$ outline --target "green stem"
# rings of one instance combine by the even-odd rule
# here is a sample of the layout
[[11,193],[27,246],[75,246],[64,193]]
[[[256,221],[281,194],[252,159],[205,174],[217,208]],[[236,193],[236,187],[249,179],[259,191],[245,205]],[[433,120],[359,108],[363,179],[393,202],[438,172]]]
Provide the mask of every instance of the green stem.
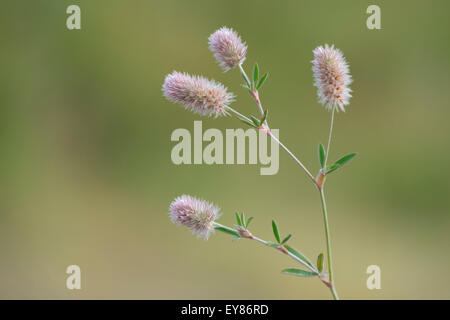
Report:
[[[332,254],[330,234],[325,196],[323,185],[319,189],[321,200],[324,222],[325,234],[326,238],[327,248],[327,255],[329,274],[330,285],[330,289],[335,300],[339,300],[338,294],[337,294],[334,282],[333,267]],[[324,168],[326,168],[327,163],[328,155],[330,148],[333,127],[335,110],[336,105],[333,105],[332,110],[330,125],[327,146],[326,154],[325,155]]]
[[[269,131],[268,135],[278,144],[290,155],[305,172],[312,182],[317,186],[317,183],[314,177],[301,161],[279,140]],[[228,106],[225,106],[226,110],[232,113],[238,118],[242,120],[247,120],[245,121],[251,122],[251,120],[237,111],[232,108]]]
[[269,136],[283,148],[289,155],[305,172],[309,178],[313,183],[313,184],[317,186],[317,183],[315,178],[314,177],[301,161],[288,149],[285,145],[272,134],[272,132],[268,132]]
[[234,114],[236,117],[242,120],[245,120],[249,122],[252,122],[249,118],[243,115],[237,111],[232,108],[228,106],[225,106],[225,110],[230,112]]
[[245,71],[242,66],[242,64],[239,64],[239,68],[242,75],[243,76],[246,83],[249,87],[250,88],[252,87],[251,83]]
[[[291,253],[292,252],[282,251],[276,247],[271,247],[286,254],[293,259],[300,263],[313,272],[317,274],[319,274],[318,269],[311,264],[306,263],[298,257]],[[263,245],[270,246],[270,242],[264,240],[252,235],[251,238],[245,238],[247,239],[256,241],[263,244]],[[213,225],[215,227],[219,227],[239,233],[238,230],[230,228],[226,226],[216,222],[214,222]]]
[[339,300],[338,294],[337,294],[334,283],[333,270],[332,257],[331,242],[329,228],[328,220],[326,203],[325,198],[323,187],[319,189],[321,198],[322,208],[324,221],[325,231],[327,246],[327,255],[329,274],[330,285],[330,289],[335,300]]
[[[308,177],[318,189],[320,193],[321,199],[324,222],[325,227],[325,231],[327,246],[327,256],[329,273],[329,277],[330,289],[335,300],[339,300],[339,299],[334,283],[332,263],[332,255],[331,244],[327,213],[326,202],[323,187],[319,185],[314,177],[298,158],[280,141],[269,131],[269,136],[282,147],[297,164],[304,170]],[[336,106],[334,103],[332,110],[329,133],[328,138],[327,147],[325,155],[324,168],[326,168],[330,147],[333,128],[335,111]],[[251,83],[242,65],[238,65],[241,73],[248,85]],[[249,119],[236,111],[231,108],[228,109],[240,118],[243,119]],[[264,113],[261,102],[257,102],[260,113],[262,114]],[[254,240],[258,241],[266,245],[265,241],[255,237]],[[265,121],[266,126],[268,121]],[[295,259],[295,256],[292,257]]]
[[[256,92],[256,93],[258,96],[258,98],[256,102],[260,113],[262,117],[264,114],[264,112],[261,101],[259,98],[258,90],[255,88],[252,89]],[[242,75],[246,81],[250,81],[245,71],[242,66],[243,65],[239,65],[239,68]],[[267,120],[265,120],[264,123],[267,127],[268,125]],[[249,90],[249,91],[251,95],[251,90]],[[255,84],[254,84],[255,86],[257,85]]]
[[[315,178],[301,161],[279,140],[269,131],[269,136],[286,151],[289,155],[305,172],[309,178],[313,183],[313,184],[317,186],[317,183]],[[240,63],[239,68],[241,73],[244,78],[248,82],[250,81],[246,73],[241,64]],[[262,116],[264,113],[263,108],[261,103],[260,100],[257,103],[259,110]],[[268,128],[267,119],[266,121],[265,119],[264,123]],[[235,110],[229,110],[233,112]]]
[[329,133],[328,137],[327,148],[325,155],[324,168],[326,168],[328,156],[329,151],[330,147],[331,140],[333,127],[334,120],[335,108],[336,105],[333,105],[332,110],[330,125]]

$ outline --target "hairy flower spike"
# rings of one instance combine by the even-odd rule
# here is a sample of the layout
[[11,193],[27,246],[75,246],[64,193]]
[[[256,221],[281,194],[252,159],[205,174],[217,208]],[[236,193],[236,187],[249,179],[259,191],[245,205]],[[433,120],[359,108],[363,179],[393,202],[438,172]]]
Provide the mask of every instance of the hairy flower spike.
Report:
[[349,87],[352,81],[348,65],[341,51],[333,46],[329,47],[326,43],[325,47],[321,46],[318,47],[313,51],[314,55],[313,65],[312,69],[314,74],[315,81],[314,85],[318,88],[318,92],[319,102],[324,105],[328,109],[332,109],[333,105],[338,106],[343,111],[345,111],[344,106],[348,105],[351,96],[350,92],[352,91]]
[[207,202],[188,195],[183,195],[177,198],[170,204],[170,215],[172,222],[176,223],[176,224],[188,227],[191,231],[199,237],[202,237],[207,240],[211,232],[214,232],[213,222],[220,216],[220,209],[214,205]]
[[209,80],[201,76],[192,76],[186,73],[182,73],[174,71],[174,72],[166,76],[165,81],[162,88],[163,94],[170,101],[183,105],[186,109],[198,114],[205,116],[212,116],[217,117],[227,114],[225,108],[227,106],[234,100],[234,94],[227,92],[227,88],[221,84],[213,80]]
[[225,72],[242,64],[246,58],[247,46],[242,41],[239,35],[235,31],[227,27],[223,27],[210,35],[209,40],[209,49],[213,52],[216,59]]

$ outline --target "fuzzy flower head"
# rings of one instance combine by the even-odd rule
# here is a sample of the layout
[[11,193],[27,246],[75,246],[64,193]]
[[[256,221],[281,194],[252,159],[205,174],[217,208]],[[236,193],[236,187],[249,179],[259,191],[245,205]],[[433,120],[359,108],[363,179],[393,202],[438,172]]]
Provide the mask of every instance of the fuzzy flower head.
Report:
[[225,72],[243,63],[246,58],[247,46],[243,42],[240,37],[235,31],[227,27],[223,27],[211,34],[209,38],[209,48],[214,54],[214,56]]
[[349,67],[341,51],[333,46],[329,47],[326,43],[325,47],[321,46],[318,47],[313,51],[314,55],[313,65],[312,69],[314,74],[315,81],[314,86],[317,86],[318,92],[319,102],[324,105],[328,109],[332,109],[333,105],[338,106],[343,111],[345,111],[344,106],[348,105],[351,96],[350,92],[352,91],[349,87],[352,81],[351,76],[349,73]]
[[186,109],[198,114],[205,116],[213,116],[217,118],[219,116],[226,115],[225,107],[229,105],[234,99],[233,93],[227,92],[227,88],[221,84],[213,80],[209,80],[201,76],[192,76],[186,73],[182,73],[174,71],[174,72],[166,76],[162,89],[164,96],[170,101],[183,105]]
[[169,214],[172,221],[176,224],[188,227],[192,232],[193,234],[197,234],[198,237],[202,237],[206,240],[208,239],[211,232],[214,232],[213,222],[220,216],[219,208],[205,201],[187,195],[183,195],[177,198],[170,204],[170,212]]

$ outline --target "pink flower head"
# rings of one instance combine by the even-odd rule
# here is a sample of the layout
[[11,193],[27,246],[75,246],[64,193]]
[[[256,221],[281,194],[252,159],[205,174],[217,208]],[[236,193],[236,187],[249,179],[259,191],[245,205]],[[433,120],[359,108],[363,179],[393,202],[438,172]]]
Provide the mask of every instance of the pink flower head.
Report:
[[329,47],[326,43],[325,47],[321,46],[318,47],[313,51],[314,55],[313,65],[312,69],[314,74],[315,82],[314,84],[318,89],[319,102],[324,105],[328,109],[332,109],[333,105],[338,106],[343,111],[345,111],[344,106],[348,105],[351,96],[350,92],[352,91],[349,87],[352,81],[348,65],[341,51],[333,46]]
[[183,195],[177,198],[170,204],[170,215],[172,222],[176,223],[176,224],[188,227],[191,231],[199,237],[202,237],[207,240],[211,232],[214,232],[213,222],[220,216],[219,208],[207,202],[188,195]]
[[219,83],[200,76],[192,76],[186,73],[182,73],[174,71],[174,72],[166,76],[165,81],[162,88],[163,94],[170,101],[183,105],[186,109],[198,114],[205,116],[213,116],[217,117],[222,115],[226,115],[225,107],[229,105],[233,101],[234,95],[228,92],[226,87]]
[[210,50],[214,53],[214,56],[225,72],[243,63],[246,58],[247,46],[242,41],[239,35],[235,31],[227,27],[223,27],[211,34],[209,38],[209,46]]

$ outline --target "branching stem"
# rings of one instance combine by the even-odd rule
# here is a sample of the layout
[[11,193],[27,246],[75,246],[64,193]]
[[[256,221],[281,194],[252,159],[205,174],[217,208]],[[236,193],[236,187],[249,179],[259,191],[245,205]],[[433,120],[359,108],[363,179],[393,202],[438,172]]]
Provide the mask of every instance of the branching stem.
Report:
[[323,187],[318,191],[320,191],[320,195],[321,199],[322,207],[324,222],[325,233],[327,246],[327,256],[329,273],[330,289],[335,300],[339,300],[339,298],[335,288],[333,274],[332,256],[331,243],[329,228],[328,221],[327,210],[324,192]]
[[290,156],[305,172],[311,181],[317,186],[317,183],[315,178],[314,177],[301,161],[276,137],[274,136],[272,132],[268,132],[269,136],[283,148]]
[[[299,159],[271,132],[266,120],[264,123],[266,126],[268,135],[285,150],[288,154],[305,172],[309,178],[317,188],[320,194],[324,222],[324,226],[327,246],[327,254],[329,277],[329,287],[335,300],[340,300],[334,284],[333,269],[332,254],[330,234],[328,220],[326,203],[323,185],[319,185],[316,179]],[[336,106],[335,103],[332,107],[330,125],[327,146],[324,163],[324,170],[326,168],[331,141]],[[263,108],[257,90],[255,88],[257,98],[255,101],[262,116],[264,113]],[[227,107],[229,110],[242,120],[249,120],[248,118],[231,108]],[[239,65],[240,72],[249,85],[250,81],[244,69]],[[288,253],[291,257],[300,262],[312,270],[310,266],[305,265],[303,261],[292,254]],[[254,236],[253,239],[266,245],[269,243]],[[252,93],[252,89],[250,89],[250,94],[255,97],[254,93]],[[318,272],[316,268],[313,272]]]
[[[290,252],[283,250],[278,247],[273,247],[274,249],[288,255],[290,257],[300,263],[307,268],[313,272],[319,274],[319,273],[316,267],[311,264],[308,264]],[[254,240],[263,244],[270,247],[270,242],[257,237],[253,235],[250,236],[252,237],[247,237],[246,239]],[[222,227],[226,229],[231,229],[239,233],[239,231],[223,225],[216,222],[214,222],[214,226],[217,227]]]
[[[266,119],[265,124],[269,130],[268,131],[268,135],[287,152],[292,159],[304,170],[308,177],[313,183],[317,187],[317,183],[315,178],[306,167],[288,148],[276,137],[271,133]],[[249,119],[236,111],[229,107],[226,107],[239,118],[242,120],[243,119],[249,120]],[[261,115],[265,114],[264,113],[262,105],[260,100],[259,98],[256,102]],[[239,65],[239,68],[242,75],[248,81],[250,81],[245,71],[242,66],[243,65]]]

